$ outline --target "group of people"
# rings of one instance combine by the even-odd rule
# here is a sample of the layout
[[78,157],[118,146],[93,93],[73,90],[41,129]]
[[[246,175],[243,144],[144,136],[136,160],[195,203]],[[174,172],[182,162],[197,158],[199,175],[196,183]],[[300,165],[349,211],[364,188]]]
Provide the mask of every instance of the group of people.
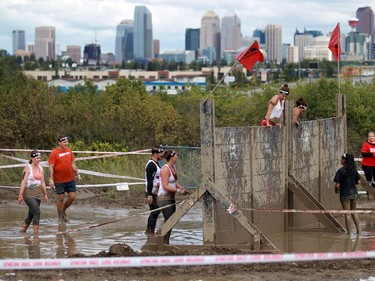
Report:
[[[358,192],[356,187],[360,182],[359,172],[357,171],[353,155],[345,152],[340,159],[342,167],[337,171],[334,178],[335,186],[335,192],[340,193],[340,200],[343,210],[356,210]],[[285,101],[290,92],[287,84],[284,84],[280,89],[278,94],[273,96],[269,102],[268,108],[265,116],[260,125],[269,127],[276,126],[281,126],[281,121],[285,106]],[[366,181],[375,188],[375,132],[372,131],[368,133],[368,140],[362,145],[362,168],[366,177]],[[293,110],[292,124],[298,126],[300,123],[300,115],[307,110],[307,104],[302,96],[297,100]],[[353,213],[351,214],[345,214],[345,223],[347,234],[351,233],[350,215],[352,217],[358,234],[360,233],[358,214]]]
[[[147,235],[153,235],[155,231],[158,215],[162,213],[165,221],[167,221],[173,214],[176,210],[176,202],[175,197],[177,192],[185,195],[189,193],[177,182],[178,178],[176,168],[175,166],[178,160],[177,153],[171,149],[165,150],[160,146],[154,146],[151,151],[151,159],[147,162],[145,167],[146,189],[146,201],[149,206],[151,212],[148,218],[146,232]],[[164,243],[169,244],[171,229],[164,237]],[[160,163],[164,157],[166,162],[162,167]]]
[[[53,189],[56,197],[56,204],[59,221],[65,223],[69,221],[66,211],[76,199],[76,189],[75,174],[78,181],[82,181],[80,175],[74,161],[74,156],[72,151],[68,146],[68,137],[62,134],[58,139],[58,145],[51,153],[48,160],[49,166],[49,187]],[[21,231],[25,233],[32,222],[35,237],[39,237],[40,206],[42,198],[48,202],[48,194],[46,188],[44,173],[43,169],[40,164],[41,160],[41,153],[35,150],[31,152],[29,162],[24,169],[18,199],[18,203],[25,202],[29,209],[28,214],[23,223]],[[67,192],[67,200],[64,199]]]
[[[278,94],[273,96],[269,102],[266,114],[260,125],[269,127],[276,126],[281,126],[281,121],[282,117],[285,107],[285,101],[290,92],[289,89],[288,84],[284,84],[280,89]],[[301,97],[297,99],[294,109],[293,107],[293,116],[292,121],[293,125],[298,126],[300,122],[300,115],[307,110],[307,104],[303,98]]]
[[[145,167],[146,189],[146,200],[151,212],[147,221],[146,235],[154,235],[158,216],[161,212],[166,222],[176,210],[176,192],[185,195],[189,193],[177,182],[178,178],[175,166],[178,160],[177,153],[171,149],[165,150],[160,146],[154,146],[151,150],[151,156]],[[65,134],[58,137],[58,145],[51,153],[48,160],[49,166],[49,185],[54,191],[56,198],[56,204],[59,221],[65,223],[69,221],[66,211],[76,199],[76,183],[75,176],[80,183],[82,181],[74,160],[75,160],[72,150],[68,146],[68,139]],[[35,150],[30,153],[29,163],[24,167],[18,198],[19,204],[24,200],[29,209],[20,231],[26,232],[32,222],[35,238],[39,235],[40,208],[41,200],[49,201],[45,182],[43,169],[40,165],[41,159],[41,153]],[[360,181],[359,173],[356,168],[353,155],[345,152],[341,158],[342,167],[336,172],[334,179],[336,192],[340,194],[340,202],[344,210],[356,210],[358,192],[356,186]],[[284,102],[289,93],[288,85],[284,84],[281,88],[279,94],[271,98],[266,115],[260,126],[279,126],[284,109]],[[368,140],[362,145],[362,167],[368,183],[375,187],[375,132],[370,131],[368,135]],[[293,110],[293,124],[298,125],[300,121],[299,117],[307,108],[307,104],[303,98],[299,98]],[[358,215],[354,213],[344,215],[347,233],[351,233],[350,218],[351,214],[358,233],[360,233]],[[169,244],[171,230],[164,237],[164,243]],[[165,164],[161,166],[162,159],[166,160]],[[68,195],[65,201],[65,194]]]

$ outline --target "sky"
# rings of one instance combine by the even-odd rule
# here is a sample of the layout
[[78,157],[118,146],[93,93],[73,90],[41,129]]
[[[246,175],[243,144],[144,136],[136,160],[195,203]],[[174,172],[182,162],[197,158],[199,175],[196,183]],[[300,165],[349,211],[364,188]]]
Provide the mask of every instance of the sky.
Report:
[[160,48],[161,52],[169,50],[185,50],[185,28],[200,28],[201,20],[206,11],[213,10],[221,19],[227,12],[233,12],[241,19],[241,30],[243,36],[251,36],[255,28],[264,29],[267,24],[278,24],[282,26],[282,43],[293,43],[293,36],[296,30],[319,30],[326,34],[332,31],[339,21],[342,33],[348,33],[351,29],[348,23],[349,19],[355,17],[358,7],[370,6],[375,13],[375,0],[369,0],[306,0],[192,0],[147,0],[143,1],[123,0],[0,0],[0,48],[12,53],[12,31],[17,29],[26,31],[26,45],[34,44],[35,26],[54,26],[56,30],[56,50],[58,54],[66,50],[66,45],[83,45],[96,42],[100,44],[102,53],[115,52],[115,43],[116,27],[123,19],[134,19],[134,7],[138,5],[146,6],[152,14],[153,30],[153,38],[160,40]]

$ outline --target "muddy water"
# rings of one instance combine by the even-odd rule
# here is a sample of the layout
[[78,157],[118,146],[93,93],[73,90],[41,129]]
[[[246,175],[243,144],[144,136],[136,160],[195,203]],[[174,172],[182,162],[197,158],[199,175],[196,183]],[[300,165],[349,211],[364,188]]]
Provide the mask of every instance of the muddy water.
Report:
[[[125,243],[137,251],[146,243],[146,237],[144,233],[148,215],[139,214],[148,211],[145,206],[145,210],[110,210],[97,208],[84,209],[72,206],[67,213],[70,220],[66,225],[58,223],[55,206],[43,204],[41,210],[40,235],[39,239],[34,239],[31,226],[25,234],[20,232],[21,225],[27,214],[27,205],[13,206],[0,206],[0,259],[15,258],[63,258],[76,253],[81,253],[87,255],[95,254],[101,251],[108,251],[110,245],[118,243]],[[201,209],[193,207],[175,227],[172,233],[171,244],[181,244],[185,245],[196,244],[202,244]],[[96,225],[116,220],[120,221],[96,227]],[[160,214],[157,229],[164,220]],[[67,230],[68,234],[56,234],[57,232]],[[87,230],[88,226],[95,226]]]
[[[81,208],[73,206],[68,213],[70,220],[65,229],[57,223],[55,206],[43,204],[42,209],[42,217],[40,227],[40,239],[33,238],[33,232],[31,227],[26,234],[20,232],[21,224],[27,213],[27,205],[7,206],[0,206],[0,259],[15,258],[63,258],[76,253],[81,253],[87,255],[95,254],[101,251],[108,251],[110,245],[118,243],[125,243],[135,250],[139,250],[146,242],[144,231],[148,215],[140,214],[147,211],[146,205],[144,210],[112,210],[97,208]],[[375,220],[372,215],[360,215],[361,234],[355,234],[353,224],[353,233],[350,235],[331,233],[314,228],[305,229],[269,236],[269,238],[277,248],[284,252],[330,252],[375,250]],[[190,210],[174,228],[171,237],[171,244],[182,245],[202,245],[202,225],[201,208],[197,205]],[[87,229],[87,227],[116,220],[121,221]],[[55,234],[60,231],[68,230],[67,234]],[[159,219],[159,227],[163,219]]]

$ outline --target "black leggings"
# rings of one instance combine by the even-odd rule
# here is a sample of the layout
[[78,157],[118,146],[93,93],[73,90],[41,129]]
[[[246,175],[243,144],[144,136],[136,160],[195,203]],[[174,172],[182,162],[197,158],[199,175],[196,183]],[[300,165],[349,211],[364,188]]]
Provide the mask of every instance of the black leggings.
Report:
[[[168,207],[161,210],[164,218],[165,222],[171,217],[176,210],[175,199],[165,200],[160,200],[159,198],[158,203],[158,204],[160,208],[165,206],[172,205]],[[165,244],[169,244],[169,239],[171,234],[172,228],[164,237],[164,242]]]
[[366,181],[370,183],[370,184],[375,181],[375,166],[368,166],[362,165],[362,168],[364,172],[366,179]]
[[27,217],[24,222],[26,223],[24,224],[30,225],[31,223],[32,222],[34,226],[35,226],[39,225],[40,217],[40,208],[41,200],[31,197],[33,198],[26,199],[25,202],[29,208],[28,214]]
[[[161,211],[162,210],[159,210],[151,212],[148,218],[147,231],[147,233],[154,233],[155,231],[157,220],[158,217]],[[151,204],[149,205],[150,211],[154,210],[159,208],[157,201],[157,195],[152,195],[153,200]]]

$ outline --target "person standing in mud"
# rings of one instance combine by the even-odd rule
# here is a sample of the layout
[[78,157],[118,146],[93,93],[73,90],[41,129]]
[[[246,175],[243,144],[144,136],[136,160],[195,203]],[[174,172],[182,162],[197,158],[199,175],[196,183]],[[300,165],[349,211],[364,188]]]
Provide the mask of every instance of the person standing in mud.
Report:
[[289,91],[288,84],[284,84],[280,89],[278,94],[273,96],[269,102],[269,103],[265,118],[261,121],[261,126],[273,127],[271,126],[281,126],[281,118],[284,110],[284,106],[286,98],[289,94]]
[[[68,146],[68,139],[66,135],[60,135],[58,139],[58,147],[52,150],[48,161],[49,165],[49,171],[50,175],[49,184],[50,187],[55,189],[56,199],[56,204],[58,215],[59,221],[64,222],[68,222],[69,220],[66,214],[66,211],[76,199],[76,184],[74,174],[76,175],[79,182],[83,181],[82,180],[74,161],[75,159],[72,150]],[[68,199],[64,202],[66,192],[68,195]]]
[[[164,152],[164,158],[166,159],[167,163],[161,168],[160,175],[161,180],[157,200],[159,208],[165,207],[162,211],[165,222],[171,217],[176,210],[176,205],[175,197],[176,193],[180,193],[183,195],[189,194],[177,181],[178,178],[175,166],[178,160],[177,153],[174,151],[169,149]],[[170,237],[172,229],[164,237],[164,244],[169,244]]]
[[154,146],[151,150],[151,157],[146,164],[145,168],[146,188],[146,201],[149,206],[151,212],[148,218],[147,226],[146,231],[146,235],[153,235],[155,231],[157,219],[160,213],[160,210],[152,211],[159,208],[157,201],[157,196],[160,184],[160,172],[161,168],[159,162],[163,157],[164,149],[160,146]]
[[[356,200],[358,194],[357,190],[356,185],[360,183],[360,177],[355,165],[354,159],[353,155],[348,153],[344,153],[340,159],[342,167],[337,171],[334,178],[335,186],[335,192],[340,194],[340,200],[343,210],[357,210],[357,198]],[[345,223],[348,236],[351,234],[350,214],[345,214]],[[361,233],[360,232],[358,215],[353,213],[351,215],[357,230],[357,234]]]
[[26,166],[23,171],[23,180],[22,180],[18,197],[18,202],[20,203],[24,200],[29,209],[28,214],[26,218],[23,223],[21,231],[26,232],[30,224],[33,223],[34,237],[38,237],[39,236],[40,208],[42,196],[41,194],[43,193],[43,197],[46,202],[48,201],[48,194],[46,188],[44,177],[44,173],[43,169],[39,164],[41,160],[41,153],[35,150],[30,153],[31,158],[29,162]]

